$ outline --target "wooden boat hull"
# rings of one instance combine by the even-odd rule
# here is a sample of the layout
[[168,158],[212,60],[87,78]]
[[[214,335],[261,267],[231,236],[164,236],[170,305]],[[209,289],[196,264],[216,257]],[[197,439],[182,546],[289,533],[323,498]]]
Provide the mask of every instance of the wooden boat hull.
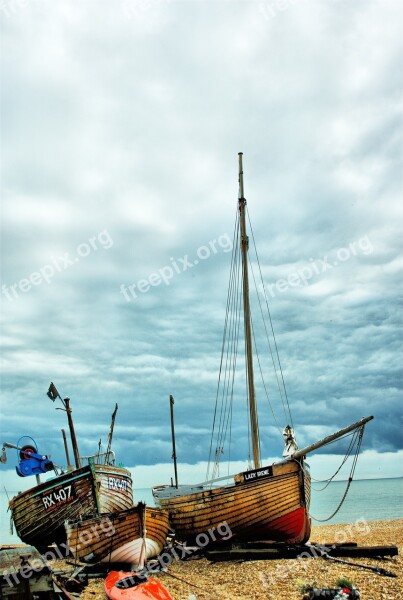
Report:
[[132,491],[132,482],[130,472],[123,468],[111,466],[91,464],[66,473],[19,494],[10,500],[10,507],[17,534],[26,543],[42,549],[53,543],[60,544],[66,542],[64,523],[67,519],[76,519],[81,515],[96,513],[102,511],[119,510],[133,506]]
[[65,523],[67,538],[70,550],[77,561],[91,564],[99,562],[125,563],[143,566],[145,560],[157,556],[164,546],[168,532],[168,512],[157,508],[146,507],[142,502],[133,508],[115,513],[104,514],[94,518],[86,518],[75,521],[69,521]]
[[197,542],[197,536],[214,528],[218,530],[213,541],[219,541],[219,524],[226,523],[226,534],[229,528],[232,534],[231,540],[267,540],[294,543],[303,543],[309,539],[310,531],[309,506],[310,496],[310,475],[297,461],[287,461],[270,467],[264,467],[259,471],[269,473],[261,478],[247,480],[241,475],[248,476],[248,473],[235,476],[235,483],[229,486],[209,489],[194,493],[167,498],[162,494],[158,497],[159,492],[163,491],[164,487],[154,488],[154,496],[159,505],[168,510],[171,525],[178,539],[189,542]]
[[[167,589],[158,581],[152,578],[137,578],[136,573],[130,572],[123,572],[111,571],[107,577],[104,585],[105,593],[110,600],[139,600],[143,599],[152,600],[173,600]],[[126,580],[128,587],[125,587],[125,580]],[[117,587],[119,584],[123,587]]]

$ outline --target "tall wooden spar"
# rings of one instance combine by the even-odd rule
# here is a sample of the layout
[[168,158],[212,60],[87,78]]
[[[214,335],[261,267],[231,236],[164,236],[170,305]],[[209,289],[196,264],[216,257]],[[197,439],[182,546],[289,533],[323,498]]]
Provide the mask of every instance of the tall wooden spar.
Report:
[[240,238],[242,262],[242,271],[243,293],[245,347],[247,371],[248,395],[253,456],[255,470],[261,466],[260,456],[260,445],[258,420],[254,382],[253,355],[250,308],[249,291],[248,257],[249,241],[246,231],[245,214],[246,201],[244,196],[243,165],[242,161],[243,153],[239,153],[239,207],[240,217],[239,221],[240,225]]

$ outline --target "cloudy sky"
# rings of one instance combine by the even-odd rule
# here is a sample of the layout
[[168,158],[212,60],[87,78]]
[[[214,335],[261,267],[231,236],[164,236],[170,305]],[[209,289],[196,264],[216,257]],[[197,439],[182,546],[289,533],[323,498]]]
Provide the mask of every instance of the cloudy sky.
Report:
[[[15,443],[23,435],[32,435],[40,449],[64,465],[60,428],[66,427],[65,416],[45,395],[51,380],[71,400],[81,454],[94,453],[101,437],[104,446],[115,401],[119,403],[114,445],[119,461],[137,469],[137,485],[162,484],[172,476],[168,394],[175,395],[177,452],[182,474],[199,479],[208,455],[218,373],[238,187],[238,151],[244,151],[245,190],[299,445],[304,446],[370,413],[376,418],[367,426],[359,475],[369,477],[401,474],[401,295],[401,159],[402,55],[400,26],[403,10],[400,0],[215,0],[140,0],[92,1],[3,0],[2,5],[2,312],[1,440]],[[259,398],[263,458],[280,457],[283,443],[264,398]],[[232,459],[241,462],[247,458],[244,399],[239,391],[234,407]],[[319,476],[330,473],[346,447],[340,445],[311,460]],[[281,427],[287,423],[275,405]]]

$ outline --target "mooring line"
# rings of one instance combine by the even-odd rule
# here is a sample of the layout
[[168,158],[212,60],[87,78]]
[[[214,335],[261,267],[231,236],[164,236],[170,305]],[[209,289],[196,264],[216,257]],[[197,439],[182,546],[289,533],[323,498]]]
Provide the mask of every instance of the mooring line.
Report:
[[347,561],[334,557],[333,557],[325,552],[321,554],[321,557],[327,560],[332,560],[344,564],[358,567],[364,569],[372,571],[377,574],[388,577],[397,578],[398,576],[394,573],[380,567],[373,567],[365,565],[358,563]]

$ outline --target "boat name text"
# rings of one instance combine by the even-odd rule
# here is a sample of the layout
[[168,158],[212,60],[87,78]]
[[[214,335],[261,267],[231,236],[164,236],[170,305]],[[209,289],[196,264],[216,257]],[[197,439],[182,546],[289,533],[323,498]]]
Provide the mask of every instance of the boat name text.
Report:
[[77,498],[76,492],[74,486],[71,484],[66,484],[57,487],[47,492],[41,494],[41,498],[46,511],[50,511],[74,500]]
[[273,470],[271,466],[261,469],[257,469],[255,470],[242,473],[243,479],[244,482],[255,481],[259,479],[265,478],[274,476],[273,475]]
[[115,490],[123,492],[127,492],[130,491],[129,488],[129,482],[125,479],[120,478],[116,477],[110,477],[109,475],[108,480],[108,489]]

